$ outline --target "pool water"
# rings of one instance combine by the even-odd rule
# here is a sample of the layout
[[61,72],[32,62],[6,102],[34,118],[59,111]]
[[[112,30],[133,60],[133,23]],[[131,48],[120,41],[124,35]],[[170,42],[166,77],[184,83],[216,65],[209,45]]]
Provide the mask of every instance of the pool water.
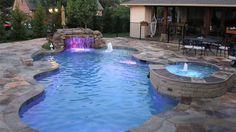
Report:
[[[36,100],[26,105],[21,108],[20,115],[23,121],[32,128],[36,129],[42,132],[121,132],[137,126],[143,123],[152,116],[171,109],[177,104],[177,101],[170,97],[159,95],[152,87],[147,77],[148,71],[148,65],[135,60],[131,56],[134,51],[121,49],[115,49],[112,53],[107,53],[102,50],[97,50],[89,52],[75,52],[65,51],[54,56],[54,58],[60,65],[60,70],[47,75],[43,75],[36,78],[39,82],[44,84],[46,88],[44,93]],[[48,60],[50,56],[45,56],[39,60]],[[121,63],[126,61],[131,61],[137,63]]]
[[166,65],[166,69],[171,73],[177,75],[186,77],[201,78],[208,77],[214,73],[215,72],[219,70],[217,67],[205,64],[197,63],[198,62],[194,63],[196,62],[191,62],[185,63],[188,65],[186,70],[184,70],[184,66],[185,64],[184,62],[180,62],[175,64],[171,64],[167,66]]

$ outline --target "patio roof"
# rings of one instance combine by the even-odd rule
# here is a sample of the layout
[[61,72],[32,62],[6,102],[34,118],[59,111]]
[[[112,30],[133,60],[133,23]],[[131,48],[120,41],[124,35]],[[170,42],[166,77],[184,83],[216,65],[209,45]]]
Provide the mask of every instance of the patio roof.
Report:
[[128,0],[124,2],[123,1],[122,5],[131,6],[177,6],[194,7],[236,7],[236,0]]

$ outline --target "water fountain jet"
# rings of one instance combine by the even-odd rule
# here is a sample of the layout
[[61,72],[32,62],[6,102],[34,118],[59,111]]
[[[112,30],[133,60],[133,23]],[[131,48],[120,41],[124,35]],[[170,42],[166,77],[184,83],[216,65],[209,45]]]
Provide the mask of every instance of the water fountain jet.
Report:
[[111,42],[110,41],[107,45],[107,48],[105,52],[112,52],[113,51],[113,47]]
[[182,71],[185,72],[189,71],[188,70],[188,64],[186,63],[184,63],[184,66]]

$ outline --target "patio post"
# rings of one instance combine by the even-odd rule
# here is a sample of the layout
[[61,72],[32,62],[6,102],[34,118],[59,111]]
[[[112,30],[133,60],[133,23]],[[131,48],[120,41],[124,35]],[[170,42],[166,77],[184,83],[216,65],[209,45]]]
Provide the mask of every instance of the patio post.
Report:
[[212,9],[210,8],[205,8],[204,23],[204,35],[207,36],[208,35],[210,31],[210,27],[212,23]]
[[164,7],[164,12],[163,17],[164,15],[163,22],[163,27],[164,25],[163,29],[164,27],[163,32],[164,33],[168,32],[167,31],[168,17],[168,7]]

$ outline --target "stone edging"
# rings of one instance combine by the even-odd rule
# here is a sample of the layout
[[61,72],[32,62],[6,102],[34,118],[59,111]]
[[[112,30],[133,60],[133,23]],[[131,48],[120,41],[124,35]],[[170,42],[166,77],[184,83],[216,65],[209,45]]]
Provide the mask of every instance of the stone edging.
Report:
[[[35,99],[42,94],[45,88],[42,85],[38,84],[37,85],[33,85],[29,92],[26,93],[12,100],[6,107],[3,111],[3,115],[4,121],[8,126],[10,131],[17,132],[36,132],[38,131],[32,128],[31,128],[22,122],[22,121],[19,116],[19,114],[21,107],[30,101],[34,100]],[[55,62],[49,62],[50,64],[50,68],[43,71],[40,71],[34,74],[33,78],[38,75],[43,73],[52,72],[58,69],[60,65]],[[52,53],[53,52],[43,51],[45,50],[40,50],[33,54],[31,57],[34,57],[35,55],[42,54]],[[56,52],[61,52],[59,51],[53,51]]]
[[[220,70],[209,77],[205,78],[199,78],[183,77],[176,75],[173,74],[169,72],[165,69],[165,65],[151,65],[150,68],[150,78],[153,85],[159,92],[170,96],[179,97],[203,98],[211,98],[220,96],[224,94],[231,88],[233,84],[234,78],[233,79],[234,74]],[[204,63],[208,64],[209,66],[209,63]]]

